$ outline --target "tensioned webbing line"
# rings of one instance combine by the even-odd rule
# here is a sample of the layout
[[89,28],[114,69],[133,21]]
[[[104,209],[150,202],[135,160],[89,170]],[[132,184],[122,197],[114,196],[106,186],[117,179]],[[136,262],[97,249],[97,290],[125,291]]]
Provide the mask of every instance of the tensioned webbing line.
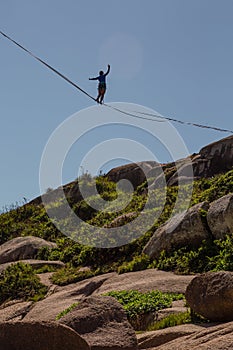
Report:
[[[233,131],[216,127],[200,124],[189,122],[181,121],[177,119],[158,115],[151,113],[147,113],[136,111],[133,113],[126,111],[122,110],[118,108],[107,104],[102,104],[105,106],[125,115],[130,116],[136,118],[147,120],[155,122],[162,122],[164,121],[160,119],[163,119],[175,122],[182,124],[198,127],[202,128],[206,128],[222,132],[226,132],[231,133],[233,134]],[[35,59],[37,60],[51,70],[56,74],[65,80],[70,84],[90,98],[95,101],[96,101],[96,99],[68,78],[63,74],[40,58],[27,49],[16,41],[3,32],[1,31],[0,30],[0,34],[16,45],[27,53]],[[137,115],[133,114],[137,112]]]
[[186,125],[188,125],[201,128],[205,128],[214,130],[224,132],[233,133],[233,131],[232,130],[215,127],[213,126],[200,124],[191,122],[183,121],[174,118],[168,117],[166,117],[151,113],[139,112],[142,114],[148,116],[153,116],[157,118],[165,119],[170,121],[174,121],[174,122]]
[[[96,99],[84,90],[79,86],[72,81],[67,77],[56,69],[47,63],[43,60],[38,57],[30,51],[13,39],[3,32],[1,30],[0,33],[1,34],[10,41],[16,45],[27,53],[34,58],[51,70],[59,76],[65,80],[83,93],[96,102]],[[161,122],[161,120],[157,120],[144,116],[140,116],[127,112],[115,108],[109,105],[103,104],[108,107],[116,110],[119,112],[129,116],[137,118],[151,121],[156,122],[154,121]]]
[[84,90],[77,85],[64,75],[47,63],[38,57],[30,51],[17,42],[7,35],[1,31],[0,30],[0,34],[1,34],[13,43],[26,52],[34,58],[40,62],[55,73],[79,90],[90,98],[94,100],[96,99],[93,97]]

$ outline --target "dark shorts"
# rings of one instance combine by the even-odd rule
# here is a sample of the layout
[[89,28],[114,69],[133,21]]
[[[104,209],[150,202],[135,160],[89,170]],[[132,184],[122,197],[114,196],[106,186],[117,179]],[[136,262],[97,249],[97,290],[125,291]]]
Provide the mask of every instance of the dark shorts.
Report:
[[106,90],[106,83],[99,83],[98,88],[99,92],[104,93]]

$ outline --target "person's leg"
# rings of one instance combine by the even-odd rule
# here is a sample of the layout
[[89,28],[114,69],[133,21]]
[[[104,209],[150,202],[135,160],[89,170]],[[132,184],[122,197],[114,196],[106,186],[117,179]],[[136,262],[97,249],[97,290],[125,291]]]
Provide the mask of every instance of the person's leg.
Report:
[[98,95],[96,99],[96,102],[99,103],[100,103],[100,100],[99,100],[101,96],[101,92],[99,88],[98,93]]
[[104,103],[103,102],[105,93],[105,89],[102,89],[101,92],[100,100],[100,104]]
[[99,103],[102,104],[104,99],[104,94],[101,94],[100,100]]

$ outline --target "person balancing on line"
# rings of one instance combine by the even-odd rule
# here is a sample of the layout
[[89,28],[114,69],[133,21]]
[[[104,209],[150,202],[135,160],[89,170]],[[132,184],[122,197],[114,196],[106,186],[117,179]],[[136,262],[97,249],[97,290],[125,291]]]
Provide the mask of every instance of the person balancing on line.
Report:
[[89,80],[97,80],[99,81],[98,88],[98,95],[96,99],[96,102],[102,104],[103,102],[104,97],[106,90],[106,76],[109,74],[110,70],[110,65],[108,65],[108,68],[106,73],[105,74],[102,70],[99,72],[99,76],[94,78],[89,78]]

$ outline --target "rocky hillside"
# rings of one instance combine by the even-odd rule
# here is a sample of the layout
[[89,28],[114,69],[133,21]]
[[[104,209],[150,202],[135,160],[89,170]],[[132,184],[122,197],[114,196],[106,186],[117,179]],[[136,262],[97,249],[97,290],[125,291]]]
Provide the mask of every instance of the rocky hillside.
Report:
[[[65,236],[52,223],[39,197],[21,206],[13,206],[0,215],[0,350],[59,349],[116,349],[210,349],[233,349],[232,330],[233,238],[233,137],[229,137],[202,148],[199,153],[173,163],[163,164],[148,161],[119,167],[111,170],[107,175],[93,178],[87,173],[75,181],[55,190],[49,190],[43,197],[53,213],[62,213],[61,220],[64,228],[69,218],[61,194],[63,190],[74,213],[92,226],[110,228],[117,228],[135,220],[145,210],[132,232],[126,232],[133,240],[126,245],[106,248],[97,248],[90,245],[84,245]],[[116,183],[124,179],[130,180],[134,190],[129,202],[129,187],[123,185],[117,192]],[[94,209],[100,200],[93,192],[95,187],[107,204],[104,211]],[[73,227],[79,238],[88,237],[90,233],[81,225]],[[183,196],[176,215],[172,214],[180,190]],[[161,168],[166,177],[166,197],[161,183]],[[144,233],[147,215],[155,220]],[[88,199],[88,205],[80,192],[80,186],[84,186]],[[185,199],[192,191],[188,210],[184,205]],[[190,160],[193,168],[194,184],[190,180]],[[150,191],[150,205],[144,210],[148,197]],[[101,237],[112,242],[116,237]],[[135,330],[144,331],[136,336]]]
[[[207,178],[224,173],[232,169],[233,165],[233,136],[231,136],[208,145],[203,148],[196,154],[191,155],[188,159],[177,160],[176,163],[160,164],[153,162],[141,162],[137,164],[131,164],[112,169],[106,176],[112,181],[117,182],[122,179],[126,179],[130,181],[135,188],[144,182],[146,178],[154,178],[154,183],[159,180],[157,174],[160,173],[160,169],[161,165],[166,177],[167,183],[168,186],[177,184],[177,178],[183,176],[182,181],[188,181],[187,177],[190,172],[186,170],[191,159],[193,170],[194,179]],[[179,167],[179,173],[178,175],[177,169]]]
[[[9,240],[22,236],[36,236],[42,239],[51,241],[56,244],[49,250],[49,245],[37,249],[36,257],[41,260],[54,261],[60,260],[65,264],[69,263],[71,274],[64,274],[67,278],[67,282],[79,277],[113,271],[131,271],[135,269],[142,269],[150,266],[182,272],[200,272],[217,268],[221,265],[217,258],[225,248],[218,240],[231,240],[232,227],[233,179],[233,137],[229,137],[202,148],[198,154],[190,156],[194,177],[193,189],[187,171],[187,159],[181,159],[174,163],[160,165],[154,162],[144,162],[136,164],[130,164],[113,169],[106,175],[93,178],[88,174],[84,174],[81,178],[75,181],[55,190],[50,190],[43,196],[45,201],[50,205],[49,210],[55,213],[59,212],[64,228],[69,217],[65,209],[67,205],[60,197],[63,190],[69,203],[75,214],[91,225],[109,228],[123,226],[139,216],[147,200],[147,190],[149,185],[151,190],[150,205],[134,228],[134,232],[127,231],[127,235],[132,235],[132,242],[121,247],[100,249],[89,246],[85,246],[66,237],[53,225],[44,208],[40,197],[20,207],[11,208],[0,216],[0,240],[2,251]],[[0,251],[0,262],[4,263],[21,259],[34,259],[35,254],[29,255],[24,252],[24,256],[14,252],[11,258],[6,260],[5,253]],[[123,179],[128,179],[133,184],[134,192],[130,202],[127,188],[122,188],[116,192],[116,183]],[[107,205],[104,211],[94,209],[91,204],[97,205],[99,200],[93,193],[95,186]],[[158,167],[163,169],[167,183],[166,196],[164,196],[164,188],[155,185],[159,180]],[[170,218],[181,187],[184,200],[181,201],[178,214]],[[73,230],[78,232],[77,240],[88,237],[88,233],[80,223],[79,229],[75,225]],[[188,210],[181,212],[186,196],[190,195],[192,189],[192,196]],[[147,219],[147,213],[154,221],[147,231],[143,230]],[[85,188],[89,204],[83,199],[80,189],[80,185]],[[88,266],[90,270],[81,273],[71,270],[80,267]],[[186,264],[180,261],[184,255],[188,257]],[[114,246],[114,237],[103,237],[112,241]],[[177,185],[177,177],[179,173],[179,189]],[[60,283],[66,283],[60,275]],[[193,254],[197,260],[188,258]],[[177,258],[179,262],[176,267],[174,262]],[[114,207],[117,198],[118,207]],[[4,250],[10,252],[7,246]],[[205,259],[203,251],[207,254]]]
[[[191,155],[186,159],[177,160],[175,163],[160,164],[153,161],[140,162],[136,164],[133,163],[114,168],[108,172],[105,176],[109,181],[116,183],[124,179],[129,180],[133,186],[135,190],[149,178],[155,185],[158,180],[158,177],[161,177],[161,170],[165,175],[168,186],[177,185],[177,176],[182,177],[183,182],[190,180],[186,177],[190,175],[189,166],[190,160],[192,165],[194,179],[209,178],[216,175],[225,173],[232,169],[233,165],[233,136],[230,136],[203,147],[199,152]],[[61,191],[64,191],[66,196],[72,203],[80,201],[82,198],[79,188],[78,182],[74,181],[60,188],[50,191],[46,196],[46,201],[54,201],[60,198]],[[41,204],[41,197],[38,197],[31,201],[31,203],[36,204]],[[179,168],[179,174],[177,171]]]

